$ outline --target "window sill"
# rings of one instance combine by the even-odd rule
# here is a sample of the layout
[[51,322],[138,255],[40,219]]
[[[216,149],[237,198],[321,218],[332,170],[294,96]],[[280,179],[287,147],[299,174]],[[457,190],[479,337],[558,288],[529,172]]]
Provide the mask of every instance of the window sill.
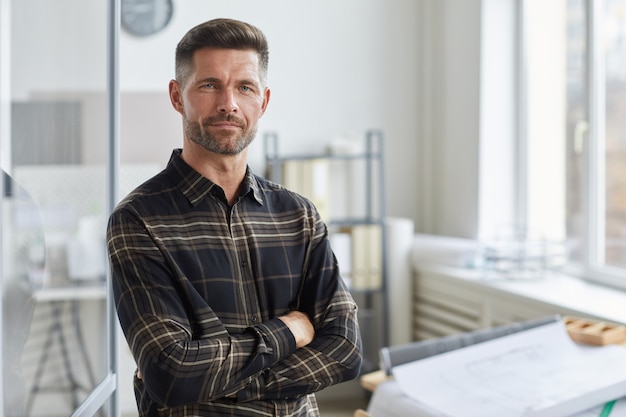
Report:
[[522,302],[526,301],[532,304],[540,303],[550,307],[555,310],[562,311],[564,315],[573,315],[620,324],[626,324],[626,292],[586,281],[559,273],[546,273],[544,277],[536,279],[519,280],[507,278],[485,278],[483,273],[479,270],[462,268],[431,264],[420,264],[419,271],[442,276],[455,281],[460,285],[470,286],[477,290],[492,294],[513,297]]

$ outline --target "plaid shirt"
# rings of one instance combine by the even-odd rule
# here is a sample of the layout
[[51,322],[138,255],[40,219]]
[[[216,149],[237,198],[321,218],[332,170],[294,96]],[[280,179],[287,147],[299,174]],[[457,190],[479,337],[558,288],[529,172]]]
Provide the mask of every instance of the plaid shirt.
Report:
[[[229,208],[222,189],[189,167],[180,157],[180,150],[175,150],[166,169],[136,189],[120,203],[109,219],[107,239],[116,307],[122,328],[143,377],[134,381],[140,416],[315,416],[319,414],[313,392],[358,376],[361,362],[361,344],[357,321],[357,307],[343,283],[327,238],[327,229],[313,205],[302,197],[247,171],[238,200]],[[297,349],[292,333],[277,317],[293,309],[306,312],[314,323],[316,337],[307,347]]]

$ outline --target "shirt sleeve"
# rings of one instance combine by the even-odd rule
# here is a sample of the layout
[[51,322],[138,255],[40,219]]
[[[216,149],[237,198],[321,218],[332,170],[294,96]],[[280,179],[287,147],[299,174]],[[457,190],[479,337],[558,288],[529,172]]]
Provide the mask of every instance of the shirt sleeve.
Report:
[[238,401],[281,399],[300,397],[338,383],[359,377],[362,360],[362,349],[357,317],[357,306],[342,280],[327,237],[326,227],[319,220],[317,225],[321,224],[319,235],[315,238],[309,258],[305,283],[301,290],[299,309],[309,314],[312,319],[316,332],[314,339],[309,345],[282,359],[275,362],[237,394]]
[[230,334],[217,316],[211,311],[204,312],[203,330],[204,338],[197,340],[192,338],[193,330],[179,292],[190,292],[184,286],[186,281],[171,279],[177,264],[168,258],[168,254],[157,238],[153,237],[142,221],[129,210],[117,210],[110,218],[107,233],[107,246],[109,253],[114,297],[120,323],[139,369],[143,376],[142,381],[151,398],[163,406],[172,407],[230,396],[246,387],[266,369],[271,368],[296,351],[295,339],[284,323],[276,318],[249,328],[241,334]]

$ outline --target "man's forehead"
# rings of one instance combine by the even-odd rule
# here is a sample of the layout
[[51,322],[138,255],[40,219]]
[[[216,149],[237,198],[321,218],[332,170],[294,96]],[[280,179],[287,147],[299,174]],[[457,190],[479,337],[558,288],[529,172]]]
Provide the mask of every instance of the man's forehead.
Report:
[[225,59],[237,63],[243,64],[252,63],[258,68],[260,61],[259,54],[253,49],[235,49],[223,48],[205,47],[207,48],[202,48],[195,51],[193,57],[195,62],[205,60],[209,63],[213,63],[217,64],[224,63]]
[[246,50],[205,48],[197,51],[194,55],[194,62],[192,76],[193,79],[198,80],[207,79],[222,80],[222,78],[237,79],[257,82],[262,84],[258,54],[252,50]]

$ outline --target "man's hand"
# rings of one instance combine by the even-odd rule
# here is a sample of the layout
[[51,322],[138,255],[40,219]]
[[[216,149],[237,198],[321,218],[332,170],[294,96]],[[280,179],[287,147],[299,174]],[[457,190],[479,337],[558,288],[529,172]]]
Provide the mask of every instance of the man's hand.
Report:
[[285,323],[294,336],[297,348],[303,347],[309,344],[313,340],[315,333],[312,323],[306,314],[298,311],[292,311],[287,314],[279,317],[278,318]]

